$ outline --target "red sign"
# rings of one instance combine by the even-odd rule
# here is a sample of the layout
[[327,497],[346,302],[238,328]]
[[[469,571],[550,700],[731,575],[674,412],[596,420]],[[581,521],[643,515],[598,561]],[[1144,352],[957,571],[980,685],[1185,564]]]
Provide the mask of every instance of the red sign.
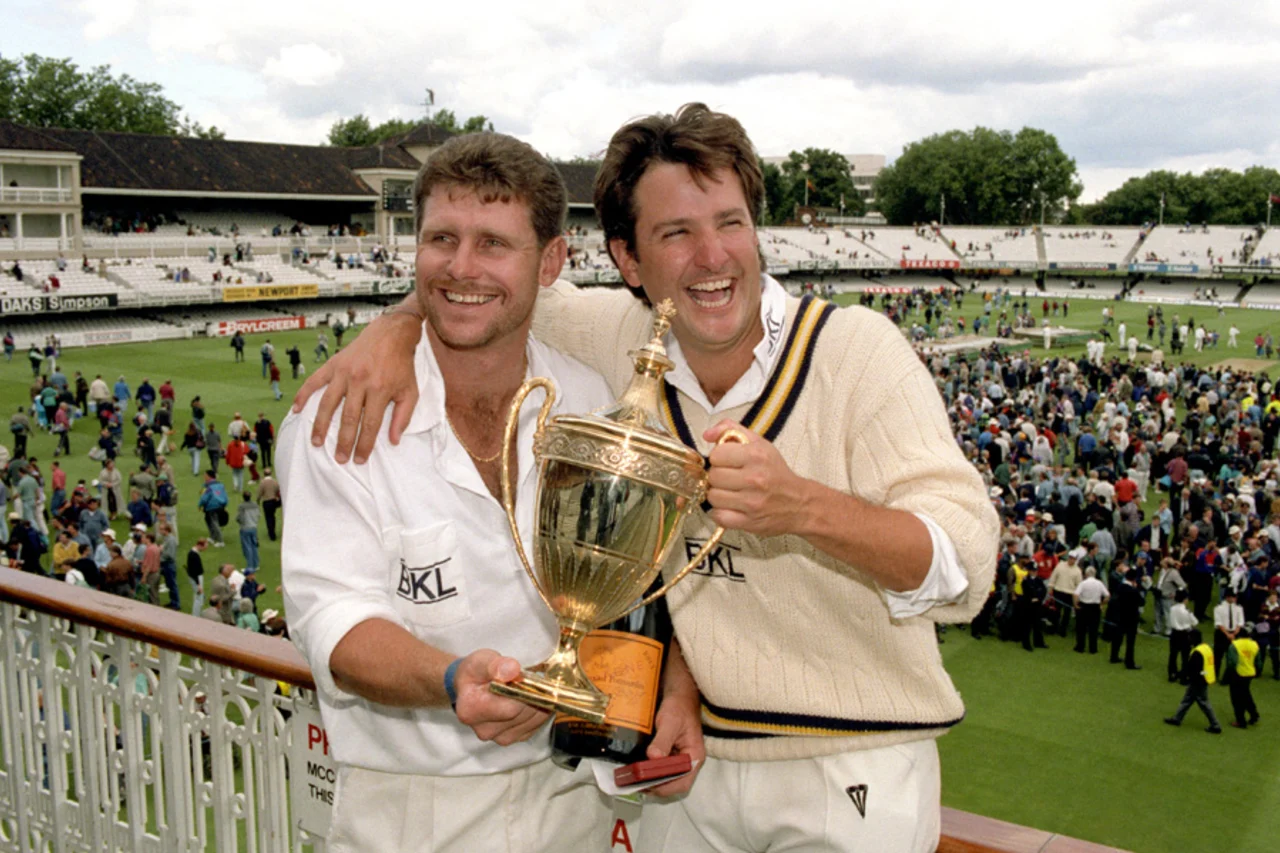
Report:
[[218,336],[231,336],[238,330],[243,333],[257,333],[301,329],[305,328],[305,318],[300,316],[292,317],[276,317],[247,320],[221,321],[214,324],[213,335]]
[[903,269],[958,269],[962,266],[960,260],[902,259],[899,266]]

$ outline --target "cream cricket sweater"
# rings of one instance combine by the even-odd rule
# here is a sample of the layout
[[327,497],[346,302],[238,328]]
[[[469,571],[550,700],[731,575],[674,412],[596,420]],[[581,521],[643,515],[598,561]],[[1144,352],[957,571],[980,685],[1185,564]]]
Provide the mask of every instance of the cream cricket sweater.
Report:
[[[950,535],[970,582],[965,600],[895,623],[874,582],[794,535],[761,539],[738,531],[727,531],[715,555],[670,592],[669,605],[682,650],[704,698],[703,723],[709,755],[731,760],[771,760],[809,757],[936,737],[964,716],[963,704],[942,664],[934,633],[934,622],[966,621],[979,611],[992,584],[999,526],[978,474],[958,450],[933,380],[896,327],[874,311],[854,307],[830,310],[813,346],[802,390],[777,415],[784,421],[773,442],[796,473],[871,502],[928,516]],[[652,312],[630,294],[618,290],[582,289],[560,282],[539,300],[534,329],[539,338],[600,371],[619,394],[633,373],[626,351],[639,346],[651,335]],[[669,387],[670,415],[706,454],[700,434],[713,422],[699,406]],[[677,548],[666,570],[678,569],[715,526],[697,509],[685,526],[686,548]],[[788,296],[785,339],[790,344],[801,301]],[[774,374],[803,353],[788,351],[781,358]],[[721,415],[741,420],[751,407],[746,405]]]

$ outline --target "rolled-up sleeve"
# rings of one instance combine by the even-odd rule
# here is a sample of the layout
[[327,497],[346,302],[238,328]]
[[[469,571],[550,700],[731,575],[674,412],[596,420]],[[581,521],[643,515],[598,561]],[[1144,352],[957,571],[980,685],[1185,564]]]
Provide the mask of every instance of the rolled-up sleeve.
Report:
[[334,435],[321,448],[310,445],[311,418],[304,416],[292,416],[281,426],[276,459],[285,506],[282,546],[282,572],[286,613],[292,639],[310,665],[317,687],[337,704],[358,698],[336,686],[329,666],[333,649],[353,627],[370,619],[382,619],[405,627],[390,598],[390,571],[371,489],[360,476],[365,470],[334,463]]
[[953,542],[937,523],[923,514],[915,513],[929,531],[932,547],[932,557],[930,567],[924,580],[917,589],[909,591],[895,591],[881,588],[882,595],[890,611],[891,617],[898,620],[920,615],[936,607],[961,601],[969,587],[969,580],[961,564]]
[[[919,615],[940,622],[964,622],[977,615],[987,598],[996,565],[999,523],[979,473],[958,448],[940,396],[929,373],[897,329],[881,317],[862,331],[871,333],[862,353],[874,352],[853,397],[857,402],[849,426],[853,449],[848,463],[850,481],[860,484],[865,496],[874,502],[918,516],[929,529],[933,550],[929,575],[920,589],[893,597],[886,595],[891,611]],[[958,567],[965,580],[946,571]]]

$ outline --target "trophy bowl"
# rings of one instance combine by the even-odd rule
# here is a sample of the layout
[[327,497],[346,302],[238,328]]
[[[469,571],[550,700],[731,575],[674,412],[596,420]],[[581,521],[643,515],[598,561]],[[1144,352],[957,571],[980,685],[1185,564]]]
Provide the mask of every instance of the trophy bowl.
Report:
[[[632,355],[637,369],[628,390],[614,404],[593,414],[547,417],[556,397],[553,384],[543,377],[524,382],[513,400],[504,435],[505,448],[514,440],[521,405],[529,393],[540,386],[546,390],[534,439],[534,456],[538,467],[531,567],[516,522],[509,453],[504,452],[501,478],[503,502],[521,563],[558,622],[559,634],[556,650],[544,662],[525,668],[519,681],[490,683],[491,691],[549,711],[564,713],[595,723],[604,723],[609,697],[593,685],[579,664],[578,647],[586,634],[665,594],[714,549],[724,531],[718,527],[696,555],[661,588],[641,599],[661,570],[689,515],[705,498],[707,481],[703,456],[672,437],[662,425],[657,409],[662,376],[671,366],[660,341],[674,312],[668,304],[659,305],[653,340]],[[721,441],[744,441],[743,434],[730,430]]]

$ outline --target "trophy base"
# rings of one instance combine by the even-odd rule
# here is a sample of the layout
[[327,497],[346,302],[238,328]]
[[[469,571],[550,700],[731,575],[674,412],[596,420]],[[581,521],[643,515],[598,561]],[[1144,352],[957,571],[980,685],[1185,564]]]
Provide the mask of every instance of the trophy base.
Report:
[[564,713],[591,723],[602,724],[606,722],[606,711],[611,697],[595,689],[589,689],[553,680],[538,672],[525,670],[522,679],[516,682],[490,682],[490,692],[554,713]]

